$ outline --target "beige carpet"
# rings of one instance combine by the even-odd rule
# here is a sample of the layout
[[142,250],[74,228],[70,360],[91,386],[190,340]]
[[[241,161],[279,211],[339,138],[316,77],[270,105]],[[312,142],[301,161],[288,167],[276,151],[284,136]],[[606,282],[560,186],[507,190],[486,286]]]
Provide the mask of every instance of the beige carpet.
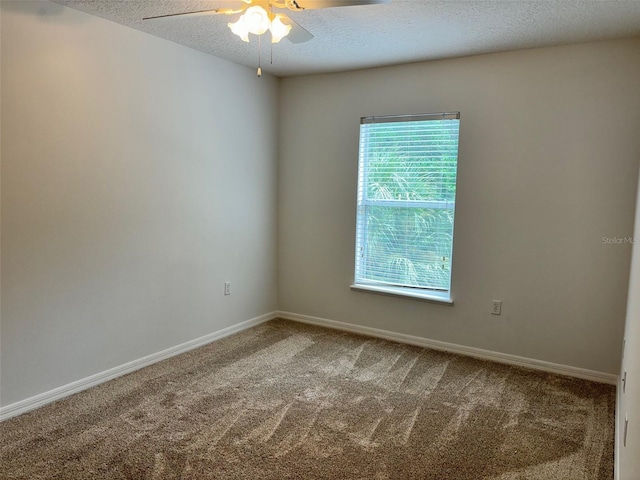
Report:
[[520,369],[366,337],[276,320],[131,374],[0,424],[0,479],[305,479],[563,480],[613,479],[614,387]]

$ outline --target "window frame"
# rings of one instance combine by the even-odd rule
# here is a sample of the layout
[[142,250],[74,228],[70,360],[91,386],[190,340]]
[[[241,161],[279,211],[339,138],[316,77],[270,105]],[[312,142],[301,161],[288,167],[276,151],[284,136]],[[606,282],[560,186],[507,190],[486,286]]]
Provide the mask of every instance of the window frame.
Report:
[[[353,290],[384,295],[403,297],[425,301],[453,305],[452,287],[453,279],[453,259],[455,228],[455,209],[457,198],[457,174],[459,159],[459,129],[456,147],[455,181],[456,191],[453,202],[437,200],[413,200],[409,206],[407,201],[386,199],[376,200],[367,199],[365,193],[361,190],[366,188],[365,176],[368,165],[366,154],[363,155],[362,136],[362,125],[376,123],[403,122],[403,123],[430,120],[460,120],[460,112],[396,115],[361,117],[360,121],[358,174],[356,210],[356,228],[354,268],[354,279],[350,288]],[[448,290],[443,290],[421,286],[409,286],[379,281],[363,281],[359,274],[362,264],[359,248],[363,238],[368,233],[365,228],[361,234],[362,224],[366,222],[366,218],[362,218],[361,209],[363,205],[376,206],[400,206],[412,208],[449,208],[453,209],[449,286]]]

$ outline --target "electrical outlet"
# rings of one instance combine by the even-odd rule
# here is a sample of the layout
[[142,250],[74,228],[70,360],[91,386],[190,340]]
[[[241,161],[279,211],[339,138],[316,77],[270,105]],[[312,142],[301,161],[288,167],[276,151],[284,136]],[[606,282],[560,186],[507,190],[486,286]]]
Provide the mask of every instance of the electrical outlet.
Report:
[[224,295],[231,295],[231,282],[225,282],[224,285]]
[[501,300],[492,300],[492,305],[491,314],[496,315],[501,315]]

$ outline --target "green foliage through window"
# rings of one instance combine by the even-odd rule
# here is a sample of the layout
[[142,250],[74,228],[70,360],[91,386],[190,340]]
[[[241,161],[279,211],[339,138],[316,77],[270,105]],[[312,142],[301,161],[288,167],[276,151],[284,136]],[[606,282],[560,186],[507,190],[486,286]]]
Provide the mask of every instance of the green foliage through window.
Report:
[[356,252],[356,283],[409,287],[449,292],[451,274],[459,128],[459,114],[435,114],[430,115],[391,117],[371,117],[362,119],[360,134],[360,147]]

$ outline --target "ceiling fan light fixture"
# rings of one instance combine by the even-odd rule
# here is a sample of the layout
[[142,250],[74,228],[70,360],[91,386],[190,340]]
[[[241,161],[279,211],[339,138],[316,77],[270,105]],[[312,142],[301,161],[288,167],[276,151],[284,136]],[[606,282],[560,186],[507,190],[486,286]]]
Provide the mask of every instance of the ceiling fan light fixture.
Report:
[[287,25],[282,22],[282,15],[275,15],[270,25],[269,29],[271,33],[272,39],[272,43],[277,43],[283,38],[288,35],[292,28],[292,25]]
[[285,17],[281,14],[271,15],[260,5],[255,5],[248,8],[243,15],[241,15],[237,21],[228,23],[230,30],[244,41],[249,42],[249,33],[257,35],[261,35],[270,30],[273,43],[277,43],[289,33],[293,26],[285,24],[282,20]]

